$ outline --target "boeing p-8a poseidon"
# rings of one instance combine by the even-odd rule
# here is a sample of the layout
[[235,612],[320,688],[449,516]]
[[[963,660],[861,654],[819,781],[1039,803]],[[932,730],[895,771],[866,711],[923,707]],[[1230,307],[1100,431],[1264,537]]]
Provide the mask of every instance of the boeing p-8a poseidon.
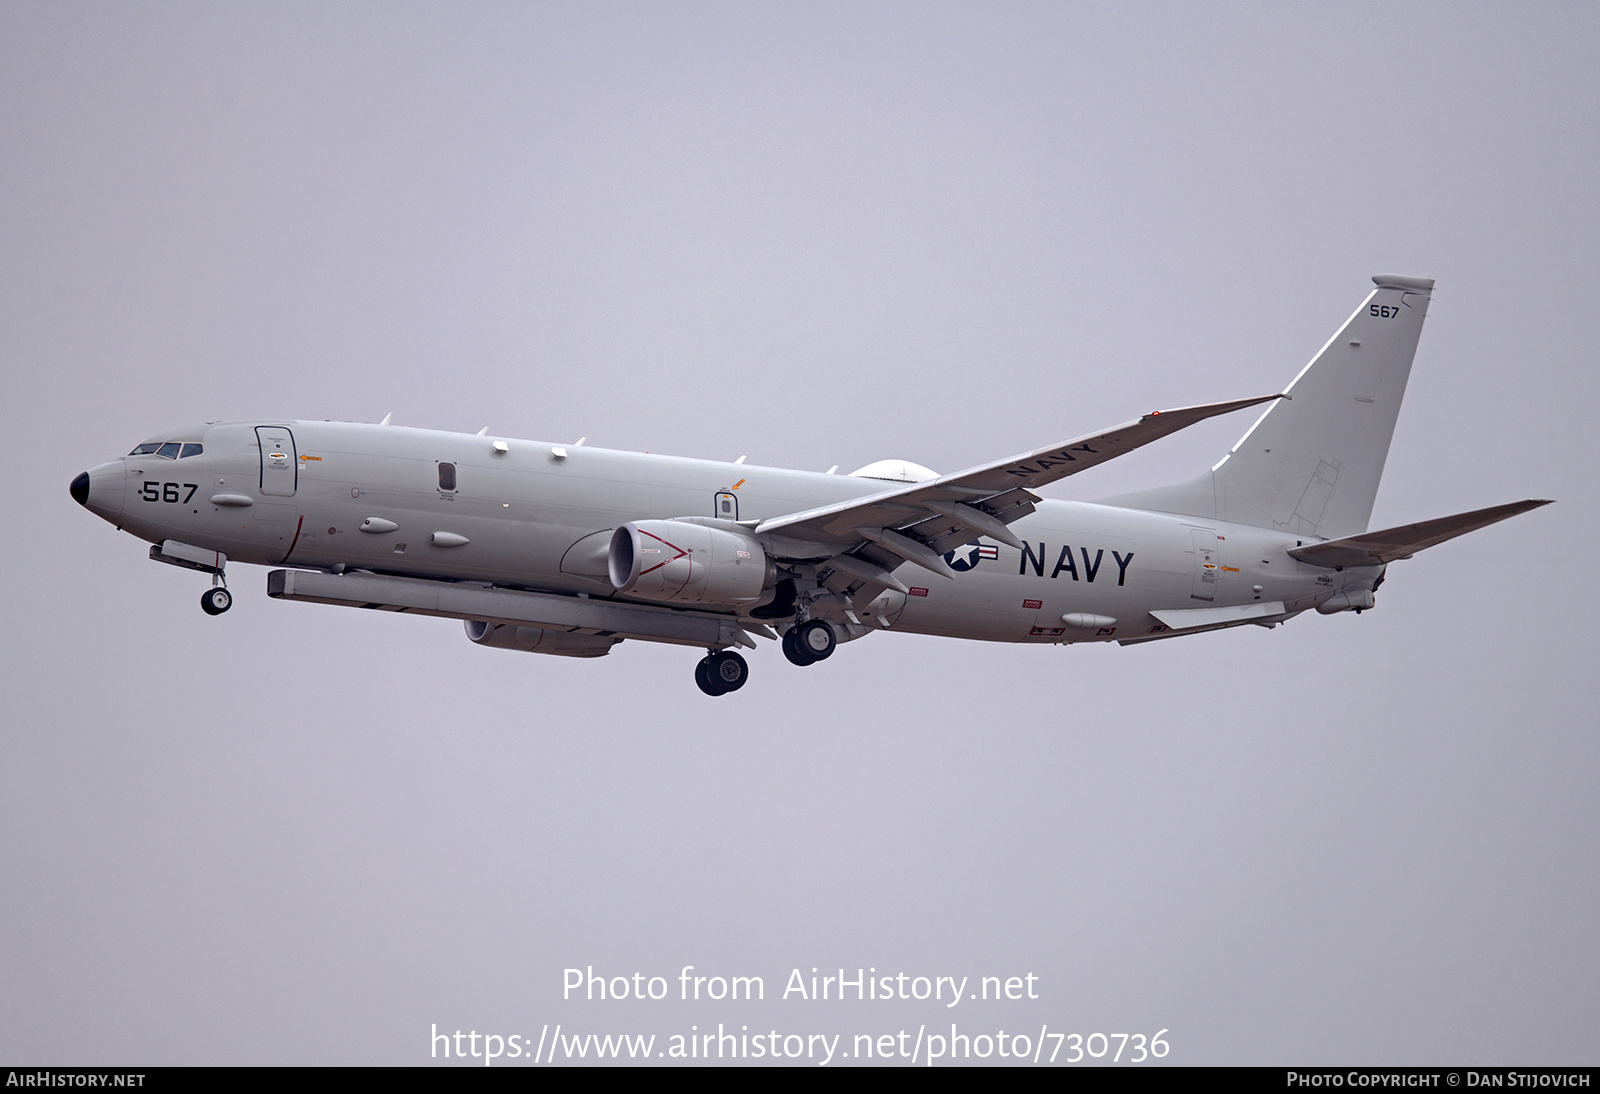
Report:
[[[72,497],[120,529],[152,542],[151,558],[214,575],[201,606],[212,615],[228,610],[227,561],[269,565],[269,597],[463,619],[469,639],[482,645],[575,657],[602,656],[625,637],[706,649],[694,672],[701,690],[718,696],[743,686],[754,635],[776,640],[796,666],[825,660],[837,645],[882,629],[1015,643],[1144,642],[1246,624],[1274,625],[1310,609],[1325,613],[1371,608],[1389,562],[1545,503],[1534,499],[1370,533],[1368,522],[1434,281],[1380,274],[1374,289],[1283,394],[1158,412],[1115,428],[946,476],[893,460],[843,476],[590,448],[378,425],[313,421],[227,422],[163,433],[72,481]],[[1267,410],[1214,468],[1184,483],[1087,503],[1047,500],[1034,491],[1201,420],[1265,402]]]

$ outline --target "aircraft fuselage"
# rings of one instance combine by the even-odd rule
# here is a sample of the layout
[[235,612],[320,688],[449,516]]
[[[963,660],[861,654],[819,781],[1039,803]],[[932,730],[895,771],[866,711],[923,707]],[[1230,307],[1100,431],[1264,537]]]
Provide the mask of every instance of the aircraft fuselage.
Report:
[[[154,453],[126,456],[90,471],[89,508],[152,544],[171,540],[224,553],[229,561],[340,572],[361,571],[625,600],[607,577],[606,555],[613,529],[628,521],[697,517],[752,522],[882,492],[883,481],[766,467],[369,424],[294,421],[275,424],[223,423],[167,435],[193,439],[203,451],[177,460]],[[1046,500],[1010,528],[1024,544],[1022,551],[983,537],[948,554],[957,576],[950,580],[908,563],[894,571],[909,593],[890,596],[875,624],[894,630],[1007,642],[1123,641],[1169,632],[1150,611],[1282,604],[1260,620],[1280,619],[1318,605],[1348,585],[1369,590],[1378,571],[1370,567],[1338,573],[1297,562],[1286,553],[1308,538],[1225,522],[1077,502]]]

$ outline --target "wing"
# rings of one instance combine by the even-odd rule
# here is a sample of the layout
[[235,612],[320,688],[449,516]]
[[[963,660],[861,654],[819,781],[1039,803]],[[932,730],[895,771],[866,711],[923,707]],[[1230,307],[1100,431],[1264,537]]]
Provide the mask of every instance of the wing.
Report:
[[848,587],[860,583],[904,591],[905,586],[887,572],[909,561],[948,578],[954,576],[940,556],[980,535],[1020,549],[1021,543],[1006,525],[1032,513],[1040,497],[1034,489],[1097,465],[1205,419],[1280,398],[1274,395],[1149,413],[1138,420],[1105,431],[921,483],[901,486],[870,496],[764,521],[755,528],[779,558],[828,564]]
[[1288,555],[1312,565],[1333,568],[1380,565],[1411,557],[1415,552],[1552,502],[1545,500],[1526,500],[1513,503],[1291,549]]

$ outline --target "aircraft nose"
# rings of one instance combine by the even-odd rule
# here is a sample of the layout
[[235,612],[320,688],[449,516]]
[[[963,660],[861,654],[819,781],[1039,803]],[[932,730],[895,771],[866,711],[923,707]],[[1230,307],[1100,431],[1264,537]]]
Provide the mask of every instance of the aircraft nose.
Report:
[[89,469],[73,479],[69,489],[72,498],[91,512],[109,521],[119,524],[124,505],[124,495],[126,487],[126,470],[125,461],[121,459]]

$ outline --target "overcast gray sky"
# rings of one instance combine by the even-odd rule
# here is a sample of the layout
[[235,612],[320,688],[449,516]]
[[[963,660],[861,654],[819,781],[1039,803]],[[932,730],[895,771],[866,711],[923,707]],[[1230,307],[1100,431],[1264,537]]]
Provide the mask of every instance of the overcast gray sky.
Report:
[[[1600,750],[1595,725],[1597,148],[1600,18],[1594,5],[104,5],[0,5],[0,415],[14,454],[4,551],[4,716],[0,742],[0,1060],[12,1063],[427,1063],[430,1026],[537,1038],[541,1027],[661,1036],[725,1025],[803,1034],[938,1029],[1156,1033],[1181,1063],[1595,1063],[1600,1053]],[[803,671],[764,645],[745,690],[714,702],[692,686],[693,650],[629,642],[594,664],[472,647],[457,624],[268,601],[261,569],[235,568],[236,608],[214,620],[197,609],[203,577],[147,562],[144,547],[70,502],[70,478],[164,428],[220,418],[294,416],[398,423],[817,469],[896,456],[949,472],[1170,406],[1279,391],[1361,300],[1377,271],[1439,280],[1372,521],[1381,527],[1534,496],[1560,502],[1392,566],[1376,610],[1128,648],[1027,648],[876,634]],[[809,1003],[779,998],[791,968],[970,977],[1036,974],[1038,999],[1000,1004]],[[761,975],[768,999],[756,1004],[562,1002],[562,969],[588,965],[608,975]],[[1203,425],[1052,489],[1080,499],[1190,477],[1237,439],[1249,415]]]

